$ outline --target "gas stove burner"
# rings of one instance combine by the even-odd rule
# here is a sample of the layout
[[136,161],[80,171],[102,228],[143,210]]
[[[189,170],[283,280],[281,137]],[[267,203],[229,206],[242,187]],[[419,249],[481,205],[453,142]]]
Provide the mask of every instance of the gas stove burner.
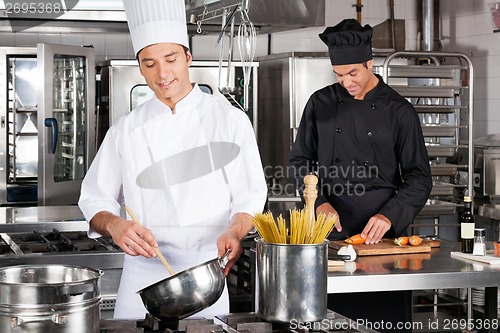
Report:
[[214,324],[214,319],[198,318],[190,318],[172,321],[161,321],[155,318],[155,317],[148,313],[146,315],[144,320],[138,322],[137,326],[145,329],[145,332],[164,332],[168,333],[175,332],[190,332],[194,333],[196,332],[203,333],[207,330],[206,332],[224,332],[221,325]]
[[272,323],[261,320],[255,313],[234,313],[207,318],[188,318],[177,321],[166,322],[157,320],[149,314],[145,315],[145,319],[136,321],[130,320],[101,320],[101,328],[100,333],[135,333],[139,332],[148,333],[317,333],[325,333],[329,332],[340,333],[344,333],[367,332],[358,326],[356,330],[350,323],[353,323],[348,319],[336,313],[329,311],[326,318],[320,322],[316,323],[302,323],[302,325],[297,325],[293,322],[287,323]]
[[175,333],[179,332],[194,333],[212,333],[225,332],[221,325],[217,325],[214,323],[214,319],[196,318],[192,318],[175,321],[159,321],[151,315],[147,314],[144,320],[140,320],[136,321],[132,320],[101,320],[100,333],[130,333],[134,332],[155,333]]
[[[86,231],[65,232],[61,232],[54,228],[52,232],[45,233],[41,233],[35,230],[31,233],[19,233],[9,234],[1,237],[9,240],[3,243],[16,244],[23,254],[42,253],[78,252],[95,252],[122,251],[113,242],[111,238],[105,238],[93,239],[88,237]],[[0,246],[0,253],[6,252]]]
[[1,238],[0,240],[0,254],[12,254],[14,253],[10,247],[10,246],[5,243]]

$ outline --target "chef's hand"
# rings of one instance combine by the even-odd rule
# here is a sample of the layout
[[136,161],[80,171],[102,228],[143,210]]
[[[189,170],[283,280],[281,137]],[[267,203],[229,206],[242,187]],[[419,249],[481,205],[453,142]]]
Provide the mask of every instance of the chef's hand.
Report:
[[92,219],[90,223],[92,228],[104,236],[108,236],[112,237],[113,241],[117,245],[126,253],[132,256],[141,255],[148,258],[156,257],[153,247],[159,246],[150,230],[135,222],[126,220],[109,212],[98,212]]
[[317,217],[320,213],[324,213],[327,217],[330,215],[336,217],[338,221],[335,225],[335,229],[340,232],[341,230],[342,232],[342,227],[340,221],[339,215],[335,209],[327,202],[325,202],[317,207],[316,212]]
[[231,268],[238,259],[243,251],[241,244],[241,240],[252,230],[253,226],[252,218],[249,214],[243,213],[236,213],[233,217],[229,226],[217,239],[218,256],[221,257],[225,254],[228,249],[232,250],[228,257],[228,261],[224,269],[224,275],[227,276]]
[[243,251],[241,245],[241,243],[236,234],[232,231],[228,229],[220,235],[218,239],[217,238],[218,256],[219,258],[223,256],[228,249],[231,249],[231,253],[228,256],[228,261],[224,269],[224,275],[227,276],[231,268],[235,263],[238,259]]
[[361,236],[367,238],[364,244],[374,244],[379,242],[390,228],[392,224],[388,218],[381,214],[376,214],[370,218],[367,224],[361,233]]

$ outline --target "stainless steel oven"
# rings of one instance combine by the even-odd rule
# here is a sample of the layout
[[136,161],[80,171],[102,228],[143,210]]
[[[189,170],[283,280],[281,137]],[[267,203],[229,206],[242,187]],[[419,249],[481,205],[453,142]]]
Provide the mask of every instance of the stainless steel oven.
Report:
[[[137,60],[109,60],[98,64],[96,69],[97,77],[96,85],[97,95],[97,136],[98,146],[101,142],[108,128],[120,118],[142,103],[148,100],[154,95],[147,85],[139,70]],[[244,108],[243,69],[241,62],[232,62],[229,72],[229,82],[232,86],[234,94],[224,94],[219,91],[220,77],[226,80],[228,72],[227,63],[222,63],[220,70],[218,61],[194,61],[189,69],[191,81],[197,83],[204,92],[216,95],[247,113],[256,131],[257,103],[257,88],[258,62],[251,63],[252,71],[249,88],[248,107]]]
[[74,204],[78,201],[81,182],[95,154],[94,111],[93,103],[95,91],[94,84],[94,49],[86,47],[44,44],[38,44],[36,48],[0,47],[0,206],[17,205],[33,205],[46,206]]
[[479,138],[474,141],[475,162],[474,179],[474,185],[477,196],[486,198],[492,201],[498,202],[500,199],[500,134],[491,134],[485,137]]

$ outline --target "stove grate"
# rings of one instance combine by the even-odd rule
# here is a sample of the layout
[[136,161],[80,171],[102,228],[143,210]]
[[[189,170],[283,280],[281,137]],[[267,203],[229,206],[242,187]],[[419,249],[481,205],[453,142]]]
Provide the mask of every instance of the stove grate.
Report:
[[54,228],[52,232],[46,233],[42,233],[35,231],[31,233],[13,234],[8,235],[13,243],[17,244],[20,250],[25,254],[37,253],[64,252],[107,252],[111,251],[116,252],[122,251],[119,247],[115,245],[111,238],[107,238],[105,237],[97,239],[89,238],[85,231],[73,232],[61,232]]

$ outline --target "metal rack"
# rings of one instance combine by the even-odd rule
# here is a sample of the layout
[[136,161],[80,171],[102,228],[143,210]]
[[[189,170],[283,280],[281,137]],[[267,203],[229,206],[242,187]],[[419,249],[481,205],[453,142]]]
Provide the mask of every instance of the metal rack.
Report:
[[[434,218],[434,224],[420,226],[433,226],[435,235],[439,235],[439,216],[455,214],[464,194],[472,195],[474,162],[473,157],[473,128],[472,124],[473,116],[473,68],[470,59],[462,53],[436,52],[395,52],[386,58],[383,65],[383,79],[394,89],[414,105],[422,124],[422,129],[430,160],[431,171],[433,179],[433,187],[429,200],[416,219],[425,219]],[[393,65],[395,59],[408,58],[408,65]]]
[[84,124],[83,114],[85,113],[80,108],[84,103],[83,98],[85,91],[85,78],[82,74],[85,70],[85,65],[82,57],[60,57],[54,63],[54,109],[55,117],[61,130],[59,134],[61,138],[57,149],[61,152],[56,171],[55,178],[59,180],[72,179],[77,179],[83,175],[84,171],[79,165],[78,157],[84,155],[79,144],[83,139],[83,133],[78,129]]
[[29,79],[35,70],[37,65],[36,60],[33,56],[27,55],[23,56],[14,56],[6,58],[7,79],[6,104],[6,112],[2,119],[2,127],[5,127],[7,131],[6,151],[3,153],[7,156],[6,171],[6,186],[8,189],[7,198],[17,198],[18,193],[24,193],[27,203],[31,200],[36,200],[36,186],[36,180],[38,172],[37,168],[38,158],[37,152],[38,146],[37,137],[38,133],[37,124],[37,114],[36,95],[36,91],[35,86],[29,83]]
[[[424,138],[427,148],[433,181],[433,188],[428,201],[411,226],[415,234],[422,228],[432,228],[434,236],[440,236],[440,217],[444,215],[455,215],[465,194],[473,196],[474,163],[473,158],[473,67],[469,58],[462,53],[432,52],[396,52],[387,57],[383,65],[383,79],[394,89],[414,105],[421,121]],[[414,310],[418,312],[420,306],[433,306],[432,316],[437,316],[446,313],[438,310],[446,310],[451,306],[463,307],[466,303],[467,318],[472,318],[472,301],[471,296],[466,300],[449,296],[453,301],[442,302],[443,296],[449,295],[449,290],[428,290],[422,294],[432,301],[426,305],[414,300]],[[394,59],[408,58],[408,66],[393,65]],[[458,230],[458,223],[444,225]],[[432,223],[425,224],[421,221],[430,219]],[[416,293],[417,299],[422,295]]]

